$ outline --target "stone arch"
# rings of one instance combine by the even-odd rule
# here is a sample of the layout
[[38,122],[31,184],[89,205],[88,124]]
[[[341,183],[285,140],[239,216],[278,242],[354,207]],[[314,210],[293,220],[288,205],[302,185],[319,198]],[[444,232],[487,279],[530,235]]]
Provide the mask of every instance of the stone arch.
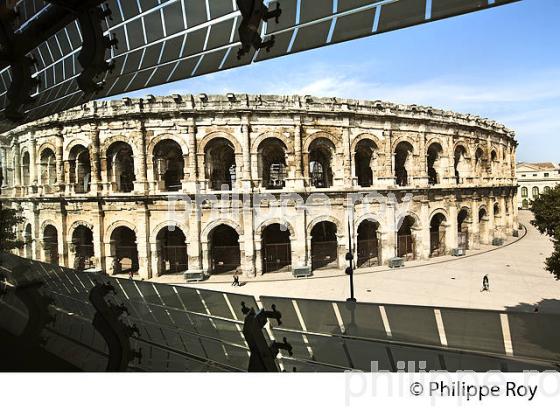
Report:
[[138,231],[135,225],[128,221],[124,220],[119,220],[114,222],[106,229],[106,231],[104,237],[104,243],[109,243],[111,239],[111,237],[113,233],[117,228],[124,227],[131,229],[136,235],[138,239]]
[[57,150],[55,145],[49,141],[42,143],[39,147],[37,151],[38,153],[38,158],[40,158],[45,150],[48,149],[49,149],[56,155]]
[[407,211],[405,214],[399,215],[399,217],[397,221],[397,231],[400,227],[400,226],[405,219],[406,217],[410,217],[414,219],[414,224],[412,225],[412,229],[414,230],[418,230],[422,229],[423,225],[421,220],[417,213],[411,211]]
[[275,138],[283,142],[286,148],[286,154],[291,155],[294,153],[294,149],[293,138],[285,137],[284,133],[273,131],[267,131],[260,134],[252,141],[251,150],[251,154],[257,154],[260,148],[261,144],[265,141],[270,138]]
[[293,227],[287,220],[280,218],[271,218],[273,219],[268,219],[262,222],[255,231],[255,235],[259,237],[261,236],[264,229],[271,225],[276,224],[278,224],[282,226],[286,226],[290,233],[291,238],[295,240],[295,231]]
[[262,186],[267,189],[275,189],[284,188],[289,167],[291,163],[289,149],[284,140],[279,138],[275,135],[268,134],[269,136],[261,140],[257,146],[257,150],[254,155],[257,161],[258,178],[261,182]]
[[79,227],[82,226],[92,231],[93,233],[94,228],[93,224],[86,221],[80,220],[73,222],[68,229],[67,234],[67,242],[71,242],[74,231]]
[[130,146],[133,152],[133,156],[136,156],[138,152],[138,148],[132,138],[127,138],[127,137],[119,134],[120,135],[115,135],[108,137],[102,141],[100,148],[100,158],[107,158],[107,153],[113,144],[121,142]]
[[177,227],[183,232],[187,239],[188,239],[188,231],[183,223],[176,221],[171,220],[167,220],[158,224],[152,231],[149,239],[150,243],[156,243],[157,239],[156,239],[158,235],[161,230],[167,227]]
[[50,219],[49,219],[42,221],[40,228],[40,232],[43,233],[45,229],[48,225],[51,225],[55,227],[59,232],[60,235],[61,230],[57,223],[54,221]]
[[333,222],[337,229],[337,235],[340,235],[342,226],[339,220],[329,215],[325,215],[314,218],[311,222],[308,223],[307,228],[307,233],[309,237],[314,226],[321,222]]
[[355,218],[354,226],[354,230],[357,232],[358,227],[361,223],[365,221],[374,222],[378,224],[379,225],[379,229],[381,232],[383,226],[381,222],[382,218],[379,218],[379,216],[373,213],[367,213],[363,215],[362,215],[356,219]]
[[171,140],[175,142],[180,146],[183,156],[188,155],[189,151],[188,146],[184,138],[181,138],[174,134],[168,133],[164,133],[158,135],[151,138],[148,144],[146,149],[146,153],[148,157],[153,157],[154,150],[158,143],[167,140]]
[[431,144],[436,143],[440,144],[443,150],[443,154],[446,155],[447,153],[446,154],[447,141],[439,135],[437,135],[430,137],[426,142],[425,146],[427,149]]
[[64,144],[63,155],[63,160],[67,162],[70,158],[69,157],[71,152],[74,147],[81,145],[89,151],[91,144],[92,143],[86,140],[87,139],[78,138],[74,138]]
[[351,152],[355,152],[357,145],[363,140],[370,140],[377,146],[378,150],[382,151],[384,146],[384,142],[381,141],[375,134],[371,133],[363,132],[365,133],[361,133],[355,137],[353,139],[351,143]]
[[203,241],[207,241],[211,232],[217,227],[221,225],[226,225],[230,227],[235,230],[238,234],[241,240],[243,233],[243,231],[240,225],[234,221],[230,219],[224,218],[219,218],[207,224],[203,230],[201,237]]
[[414,156],[418,154],[418,150],[417,145],[413,138],[407,135],[404,135],[397,138],[393,141],[391,143],[391,152],[394,153],[397,147],[400,143],[405,142],[411,145],[412,147],[412,155]]
[[223,138],[227,140],[232,144],[234,148],[235,154],[242,154],[242,148],[240,143],[236,137],[229,133],[222,131],[212,131],[204,136],[200,141],[198,145],[197,153],[201,154],[205,154],[206,147],[213,139],[218,138]]
[[468,141],[464,140],[460,139],[462,140],[455,141],[453,145],[453,155],[455,155],[455,153],[459,147],[463,147],[465,154],[465,158],[471,158],[472,156],[470,145]]
[[431,221],[436,214],[439,213],[443,215],[448,222],[449,220],[449,216],[447,210],[443,209],[445,208],[438,207],[431,212],[429,217],[429,221]]
[[318,131],[306,137],[303,146],[303,152],[308,154],[311,145],[314,141],[320,138],[324,138],[330,141],[334,145],[335,149],[335,155],[340,152],[341,144],[341,139],[330,133],[325,131]]
[[436,209],[431,215],[429,221],[430,242],[429,247],[429,257],[443,256],[446,252],[446,240],[449,233],[448,231],[449,219],[445,210],[441,209]]

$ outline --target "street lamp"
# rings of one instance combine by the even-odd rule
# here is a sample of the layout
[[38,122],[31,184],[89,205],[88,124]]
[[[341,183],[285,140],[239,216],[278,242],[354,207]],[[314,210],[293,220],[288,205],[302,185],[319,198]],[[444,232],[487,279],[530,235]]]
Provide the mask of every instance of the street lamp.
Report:
[[354,271],[353,264],[353,255],[352,240],[351,227],[350,220],[348,220],[348,232],[349,242],[348,251],[345,258],[348,263],[348,266],[345,271],[348,276],[349,274],[350,282],[350,298],[347,299],[348,302],[356,302],[356,298],[354,296],[354,286],[353,275]]

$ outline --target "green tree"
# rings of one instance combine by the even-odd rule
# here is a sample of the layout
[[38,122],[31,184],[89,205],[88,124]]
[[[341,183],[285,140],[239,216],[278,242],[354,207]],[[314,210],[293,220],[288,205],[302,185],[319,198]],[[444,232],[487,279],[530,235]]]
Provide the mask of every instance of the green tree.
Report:
[[23,222],[23,218],[17,215],[16,210],[4,207],[0,203],[0,252],[4,252],[23,247],[24,243],[23,241],[17,240],[16,226]]
[[560,185],[541,195],[532,201],[531,208],[535,218],[530,223],[536,227],[541,234],[545,234],[553,239],[554,243],[554,251],[552,255],[546,259],[546,268],[554,275],[557,280],[560,280]]

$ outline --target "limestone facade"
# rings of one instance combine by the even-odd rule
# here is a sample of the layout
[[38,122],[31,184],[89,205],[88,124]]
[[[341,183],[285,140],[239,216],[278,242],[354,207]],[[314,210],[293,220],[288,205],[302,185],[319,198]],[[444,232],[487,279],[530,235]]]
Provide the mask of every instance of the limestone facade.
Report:
[[94,102],[20,127],[0,136],[0,153],[3,203],[18,208],[26,220],[19,233],[28,242],[21,255],[81,269],[96,267],[110,273],[134,272],[145,278],[185,271],[204,271],[210,275],[237,270],[251,276],[292,268],[343,268],[350,238],[359,268],[385,264],[393,256],[422,259],[449,253],[456,247],[472,248],[512,234],[517,225],[516,143],[513,132],[493,121],[431,108],[366,101],[290,96],[254,96],[229,94],[225,96],[188,95]]

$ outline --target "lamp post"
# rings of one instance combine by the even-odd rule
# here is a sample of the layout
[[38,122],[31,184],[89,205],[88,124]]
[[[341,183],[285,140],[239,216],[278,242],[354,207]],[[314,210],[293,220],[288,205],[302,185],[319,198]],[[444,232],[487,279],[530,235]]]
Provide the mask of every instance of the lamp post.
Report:
[[348,221],[348,232],[349,242],[348,251],[345,258],[348,263],[348,266],[345,271],[348,276],[349,274],[350,282],[350,298],[347,299],[348,302],[356,302],[356,299],[354,295],[354,286],[353,275],[354,271],[353,264],[353,256],[352,239],[350,219]]

